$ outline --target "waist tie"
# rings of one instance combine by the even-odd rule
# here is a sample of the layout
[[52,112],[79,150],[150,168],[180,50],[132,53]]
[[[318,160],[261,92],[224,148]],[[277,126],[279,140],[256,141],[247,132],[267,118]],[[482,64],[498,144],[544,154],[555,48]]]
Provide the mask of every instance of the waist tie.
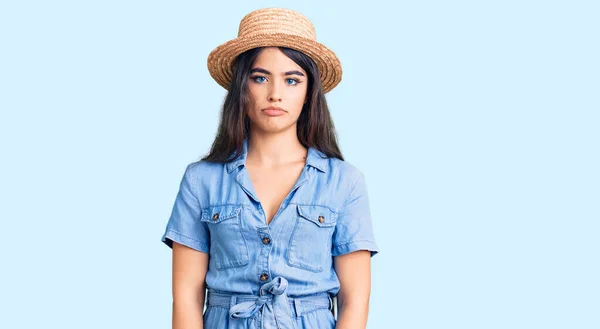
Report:
[[292,309],[298,317],[303,313],[319,308],[327,308],[331,310],[333,302],[328,293],[322,293],[308,296],[288,297],[286,292],[289,281],[282,277],[275,277],[270,281],[262,285],[259,292],[259,296],[253,295],[233,294],[209,289],[208,296],[208,306],[229,306],[229,319],[246,318],[251,318],[258,312],[262,311],[262,328],[295,329]]

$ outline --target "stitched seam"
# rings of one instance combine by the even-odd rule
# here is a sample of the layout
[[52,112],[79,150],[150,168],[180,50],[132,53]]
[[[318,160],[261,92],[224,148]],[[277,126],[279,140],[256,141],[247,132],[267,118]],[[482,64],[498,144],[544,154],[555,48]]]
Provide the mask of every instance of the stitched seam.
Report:
[[178,235],[186,238],[196,242],[203,245],[208,246],[208,244],[199,240],[196,239],[192,237],[190,237],[179,232],[175,230],[171,229],[167,230],[171,232],[172,232]]
[[338,247],[354,243],[363,242],[367,242],[374,243],[374,241],[370,240],[357,240],[349,242],[348,242],[335,245],[334,246],[334,247]]
[[359,178],[360,180],[360,174],[358,174],[356,179],[351,190],[348,195],[340,212],[340,213],[344,213],[343,212],[348,204],[350,203],[349,201],[355,189],[358,184],[357,185]]
[[203,208],[206,209],[215,207],[230,206],[237,206],[243,208],[244,208],[248,205],[245,204],[229,203],[225,203],[221,204],[214,204]]
[[200,203],[199,199],[195,193],[198,188],[196,184],[195,186],[195,177],[191,169],[193,163],[191,164],[189,164],[187,169],[185,170],[189,171],[190,181],[190,186],[194,187],[193,188],[192,194],[196,200],[198,205],[199,211],[198,219],[201,219],[203,210],[202,206]]
[[325,208],[329,210],[334,213],[335,213],[339,212],[326,205],[316,204],[307,204],[303,203],[289,202],[288,205],[292,205],[307,206],[316,206]]

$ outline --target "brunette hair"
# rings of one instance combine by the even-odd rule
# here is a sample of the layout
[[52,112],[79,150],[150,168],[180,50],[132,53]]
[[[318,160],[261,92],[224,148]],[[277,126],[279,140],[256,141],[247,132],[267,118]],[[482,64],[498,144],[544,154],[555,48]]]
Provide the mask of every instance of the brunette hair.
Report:
[[[231,161],[238,157],[243,152],[243,139],[249,137],[250,121],[244,110],[250,103],[248,88],[249,73],[263,47],[250,49],[241,54],[235,59],[232,70],[232,79],[222,107],[219,126],[210,150],[201,160],[224,163]],[[318,67],[312,59],[300,51],[283,47],[278,47],[284,54],[300,66],[308,75],[308,83],[306,101],[302,109],[297,122],[297,135],[300,142],[304,147],[312,147],[322,152],[329,158],[333,157],[344,160],[337,143],[336,131],[329,111],[319,76]]]

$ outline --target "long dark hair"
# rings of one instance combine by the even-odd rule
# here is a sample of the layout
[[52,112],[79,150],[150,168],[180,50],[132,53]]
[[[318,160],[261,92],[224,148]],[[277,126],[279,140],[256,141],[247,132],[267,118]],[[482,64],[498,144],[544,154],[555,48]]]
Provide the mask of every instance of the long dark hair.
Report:
[[[231,161],[239,156],[243,150],[243,140],[249,136],[250,122],[245,110],[250,103],[248,88],[248,82],[251,68],[263,48],[253,48],[239,55],[234,62],[232,70],[232,79],[221,112],[219,127],[214,141],[208,154],[201,158],[201,160],[224,163]],[[304,147],[312,147],[322,152],[328,157],[333,157],[344,160],[337,143],[336,131],[329,111],[319,76],[318,67],[312,59],[303,53],[290,48],[278,47],[282,52],[300,66],[308,75],[308,84],[306,101],[299,116],[297,124],[297,135],[300,142]],[[234,151],[234,156],[230,157]]]

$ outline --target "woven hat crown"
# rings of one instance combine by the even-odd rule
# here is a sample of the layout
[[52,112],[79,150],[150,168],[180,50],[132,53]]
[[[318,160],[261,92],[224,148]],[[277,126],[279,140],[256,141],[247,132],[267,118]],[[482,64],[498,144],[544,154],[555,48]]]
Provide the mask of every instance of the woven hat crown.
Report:
[[295,35],[316,41],[316,33],[313,25],[308,18],[301,14],[292,10],[284,9],[269,8],[255,11],[248,14],[241,20],[238,32],[238,37],[251,37],[259,35],[272,34],[282,34]]

